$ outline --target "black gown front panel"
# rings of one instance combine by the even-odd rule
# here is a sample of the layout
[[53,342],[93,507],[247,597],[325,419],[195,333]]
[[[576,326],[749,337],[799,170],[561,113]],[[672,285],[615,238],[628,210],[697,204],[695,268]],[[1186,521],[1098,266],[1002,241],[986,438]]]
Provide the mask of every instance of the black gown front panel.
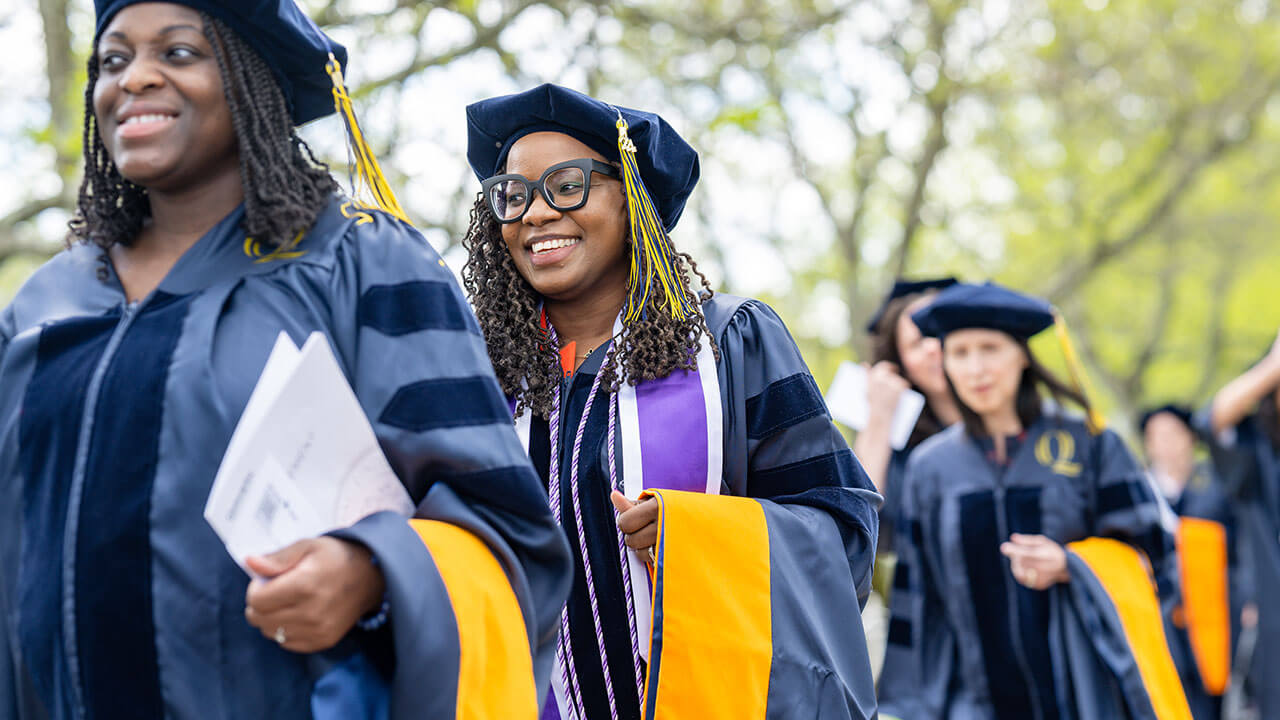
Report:
[[20,562],[18,586],[21,644],[36,692],[41,697],[62,697],[54,690],[70,683],[62,627],[63,585],[62,578],[64,539],[71,483],[74,470],[86,392],[94,370],[103,355],[120,316],[118,312],[104,317],[72,320],[51,325],[41,333],[35,370],[27,387],[19,433],[19,464],[23,485],[22,558],[41,558],[41,562]]
[[151,502],[156,471],[169,367],[190,303],[190,296],[173,296],[157,291],[142,307],[111,356],[98,393],[94,422],[96,429],[87,457],[76,550],[76,621],[84,704],[93,720],[163,716],[152,599]]
[[[590,559],[602,630],[619,720],[642,720],[632,655],[628,615],[630,611],[625,595],[614,510],[610,497],[609,479],[603,458],[608,424],[609,392],[602,387],[593,402],[580,449],[578,485],[586,544]],[[588,718],[611,718],[609,701],[591,608],[569,484],[574,440],[595,374],[605,353],[597,349],[571,378],[563,382],[560,436],[561,498],[561,520],[570,544],[574,562],[574,583],[567,605],[574,664]],[[545,485],[549,477],[550,438],[547,420],[535,416],[531,424],[530,449],[535,466]],[[633,589],[638,592],[649,592],[647,587]]]
[[971,598],[976,614],[979,637],[994,713],[1001,720],[1037,717],[1052,720],[1058,717],[1052,662],[1048,642],[1049,620],[1049,594],[1024,587],[1013,578],[1008,561],[999,551],[1000,544],[1012,534],[1043,535],[1043,488],[1035,485],[1006,487],[1012,462],[1026,443],[1026,435],[1006,438],[1007,463],[999,463],[990,438],[967,439],[975,444],[999,479],[994,490],[981,490],[958,497],[960,530]]

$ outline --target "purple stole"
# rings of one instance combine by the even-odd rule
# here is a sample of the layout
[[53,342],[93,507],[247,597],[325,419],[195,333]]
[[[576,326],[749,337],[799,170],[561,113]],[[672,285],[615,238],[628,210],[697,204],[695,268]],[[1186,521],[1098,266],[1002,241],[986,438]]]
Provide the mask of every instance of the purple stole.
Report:
[[[617,435],[614,452],[620,453],[623,493],[634,501],[642,491],[650,489],[669,489],[719,494],[721,490],[723,459],[723,419],[717,364],[709,344],[704,340],[697,355],[697,371],[676,370],[668,376],[634,385],[623,383],[617,398]],[[640,551],[627,549],[628,567],[632,588],[632,611],[636,624],[640,655],[648,662],[653,587],[647,565]],[[542,714],[543,720],[573,717],[563,681],[564,674],[558,664],[552,673],[551,690]],[[529,446],[531,413],[525,412],[514,423],[527,453]],[[572,428],[560,437],[572,437]]]

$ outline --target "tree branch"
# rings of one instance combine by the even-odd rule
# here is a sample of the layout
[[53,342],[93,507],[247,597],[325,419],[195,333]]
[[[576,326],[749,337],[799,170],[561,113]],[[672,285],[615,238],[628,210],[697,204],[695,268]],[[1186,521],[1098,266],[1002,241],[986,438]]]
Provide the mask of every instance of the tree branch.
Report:
[[429,68],[450,63],[455,60],[483,49],[493,49],[501,52],[498,46],[498,39],[509,23],[530,7],[541,3],[534,0],[522,0],[509,8],[493,25],[482,25],[475,17],[468,17],[475,31],[475,35],[471,42],[445,52],[427,57],[419,57],[402,69],[383,77],[369,80],[351,92],[353,98],[362,98],[386,86],[402,83],[411,77]]
[[1138,222],[1121,236],[1110,240],[1104,239],[1095,244],[1084,261],[1075,265],[1062,274],[1046,294],[1052,303],[1074,292],[1094,271],[1133,248],[1164,221],[1177,203],[1199,178],[1201,174],[1229,151],[1244,144],[1256,131],[1258,117],[1272,93],[1280,86],[1280,76],[1275,76],[1250,103],[1245,114],[1250,127],[1240,138],[1229,138],[1220,132],[1200,155],[1188,161],[1182,173]]
[[1201,377],[1197,383],[1193,398],[1198,401],[1207,396],[1212,389],[1226,341],[1225,336],[1225,313],[1229,290],[1236,266],[1233,253],[1224,253],[1221,257],[1210,295],[1210,305],[1208,309],[1209,330],[1207,341],[1204,346],[1204,356],[1201,364]]
[[[1142,396],[1145,388],[1144,380],[1148,368],[1153,360],[1167,325],[1173,303],[1173,291],[1177,276],[1178,263],[1176,254],[1170,246],[1167,262],[1160,273],[1160,283],[1154,316],[1147,325],[1147,334],[1129,372],[1120,382],[1128,403],[1135,406]],[[1166,245],[1174,245],[1170,239]]]
[[911,248],[921,222],[920,211],[923,205],[928,182],[938,157],[947,144],[945,132],[945,116],[951,98],[945,93],[940,100],[929,102],[932,119],[932,124],[927,134],[922,154],[915,164],[913,187],[903,212],[904,222],[895,265],[895,275],[899,277],[905,274]]

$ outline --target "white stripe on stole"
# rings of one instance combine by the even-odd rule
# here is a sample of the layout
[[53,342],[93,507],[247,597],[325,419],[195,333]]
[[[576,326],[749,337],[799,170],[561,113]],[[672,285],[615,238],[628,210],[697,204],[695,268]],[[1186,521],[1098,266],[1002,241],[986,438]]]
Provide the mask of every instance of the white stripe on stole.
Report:
[[[645,488],[641,458],[638,405],[635,385],[623,382],[618,393],[618,433],[620,437],[624,494],[631,500],[635,500]],[[640,655],[647,663],[649,659],[649,641],[651,630],[651,584],[647,566],[639,550],[627,548],[628,569],[631,577],[633,609]]]
[[704,335],[697,357],[697,362],[702,389],[707,422],[707,475],[706,494],[720,494],[723,471],[723,422],[721,398],[717,366],[714,352],[708,339]]
[[[705,493],[720,494],[723,468],[723,419],[717,362],[708,338],[704,336],[697,354],[698,375],[702,391],[707,432],[707,460]],[[617,451],[621,453],[621,468],[624,494],[633,501],[649,486],[645,480],[641,452],[639,413],[636,386],[623,382],[618,392]],[[634,615],[640,654],[645,661],[649,661],[652,620],[651,596],[652,586],[648,569],[643,557],[647,557],[647,552],[628,549],[628,569],[631,578]],[[569,718],[567,689],[563,684],[558,663],[552,674],[552,693],[562,718]],[[531,412],[527,411],[515,420],[516,431],[527,453],[530,442]],[[623,337],[620,316],[614,327],[615,337]]]
[[[627,498],[634,501],[645,488],[641,458],[641,449],[638,406],[636,386],[622,381],[618,394],[618,430],[622,459],[623,491]],[[632,587],[633,609],[640,655],[647,663],[649,658],[649,641],[651,630],[651,585],[648,570],[640,551],[628,548],[627,555]],[[614,326],[615,337],[624,337],[620,315]]]
[[[564,677],[558,662],[553,660],[553,666],[551,676],[551,698],[547,701],[556,703],[557,716],[558,720],[571,720],[576,716],[570,711],[569,695],[564,683]],[[544,710],[541,717],[546,718],[549,714]]]
[[[723,421],[717,363],[708,338],[703,336],[697,356],[697,364],[707,422],[707,465],[706,494],[720,494],[723,457]],[[638,404],[636,386],[623,382],[619,391],[618,400],[624,494],[633,501],[650,485],[645,482],[641,452]],[[627,553],[632,585],[632,599],[640,656],[649,663],[652,624],[651,579],[645,559],[648,552],[629,548]],[[621,326],[615,323],[615,336],[621,331]]]

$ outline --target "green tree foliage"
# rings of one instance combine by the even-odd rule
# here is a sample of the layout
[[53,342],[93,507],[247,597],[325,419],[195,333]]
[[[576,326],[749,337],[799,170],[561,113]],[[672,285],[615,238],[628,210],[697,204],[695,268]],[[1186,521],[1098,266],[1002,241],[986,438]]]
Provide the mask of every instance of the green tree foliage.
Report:
[[[894,275],[955,273],[971,279],[991,278],[1052,298],[1069,320],[1108,412],[1121,419],[1146,402],[1169,399],[1198,401],[1263,351],[1280,323],[1280,244],[1272,239],[1280,109],[1280,20],[1266,0],[1108,2],[1104,0],[756,0],[592,2],[351,0],[307,1],[313,16],[353,50],[349,77],[367,132],[412,217],[454,265],[476,185],[464,160],[464,103],[546,81],[566,83],[618,103],[654,109],[666,116],[702,152],[704,180],[674,236],[725,289],[764,296],[787,318],[821,382],[845,359],[866,357],[863,322]],[[0,12],[0,25],[30,21],[43,28],[44,86],[22,89],[31,120],[3,143],[23,150],[23,170],[7,169],[17,191],[0,201],[0,301],[9,296],[37,259],[55,250],[75,187],[83,64],[91,33],[91,10],[85,0],[19,0],[17,9]],[[304,133],[342,175],[341,132],[324,120]],[[1042,338],[1035,346],[1051,364],[1061,364],[1055,342]]]

